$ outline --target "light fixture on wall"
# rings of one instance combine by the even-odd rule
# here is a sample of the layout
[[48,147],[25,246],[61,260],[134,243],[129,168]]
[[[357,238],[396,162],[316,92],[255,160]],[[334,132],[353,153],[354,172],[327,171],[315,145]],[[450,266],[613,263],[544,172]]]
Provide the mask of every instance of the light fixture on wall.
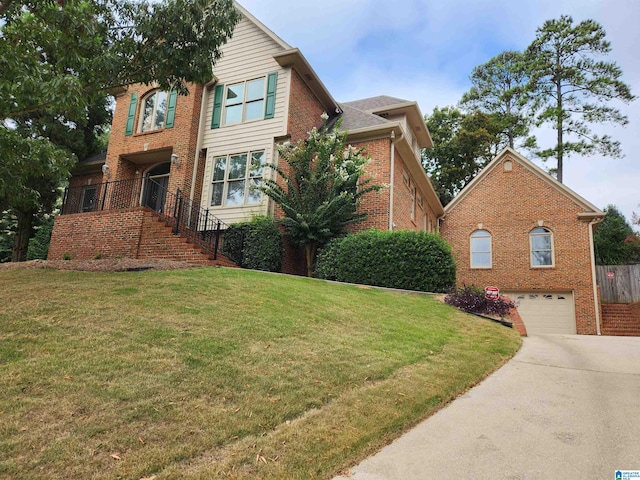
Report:
[[172,155],[171,153],[171,164],[178,168],[181,166],[181,163],[179,159],[177,154],[173,153]]
[[112,176],[112,172],[111,174],[110,169],[109,167],[106,163],[102,165],[102,173],[108,177],[106,178],[111,178]]

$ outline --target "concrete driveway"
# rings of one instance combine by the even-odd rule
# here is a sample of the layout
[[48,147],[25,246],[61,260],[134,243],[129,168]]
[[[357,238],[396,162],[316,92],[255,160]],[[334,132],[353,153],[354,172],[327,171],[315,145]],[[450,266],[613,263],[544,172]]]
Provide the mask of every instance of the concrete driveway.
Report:
[[599,337],[568,335],[548,335],[525,337],[523,347],[510,362],[479,385],[378,453],[352,469],[352,476],[337,477],[341,480],[508,479],[615,479],[615,470],[640,470],[640,337]]

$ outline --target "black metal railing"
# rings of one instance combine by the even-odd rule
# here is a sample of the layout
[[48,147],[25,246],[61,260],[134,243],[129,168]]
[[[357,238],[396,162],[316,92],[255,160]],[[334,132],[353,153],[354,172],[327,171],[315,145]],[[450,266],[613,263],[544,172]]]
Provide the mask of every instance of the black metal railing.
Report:
[[132,208],[140,205],[140,195],[143,183],[145,179],[141,178],[132,179],[109,182],[100,184],[66,188],[64,194],[61,215],[109,210],[114,210]]
[[[186,195],[178,189],[175,194],[168,191],[166,180],[160,181],[146,177],[93,185],[69,188],[65,190],[61,215],[77,213],[125,209],[140,206],[144,206],[155,212],[165,223],[173,228],[174,234],[181,234],[216,259],[223,249],[224,231],[230,227],[205,209],[196,204]],[[240,265],[241,259],[234,259],[232,252],[223,252],[227,257]]]

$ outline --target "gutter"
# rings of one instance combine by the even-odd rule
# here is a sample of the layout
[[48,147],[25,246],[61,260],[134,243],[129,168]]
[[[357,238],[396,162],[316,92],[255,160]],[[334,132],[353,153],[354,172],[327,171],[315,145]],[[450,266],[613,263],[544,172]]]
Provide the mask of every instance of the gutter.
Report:
[[592,279],[593,287],[594,303],[596,322],[596,332],[598,336],[601,336],[601,323],[599,305],[597,291],[597,283],[595,263],[594,237],[594,232],[593,227],[604,219],[600,218],[595,218],[589,222],[589,228],[590,253],[591,261]]
[[[395,131],[392,130],[390,136],[391,141],[390,144],[390,184],[389,219],[389,231],[393,231],[394,224],[393,220],[394,202],[394,192],[395,170]],[[399,137],[402,138],[403,134]]]
[[207,92],[209,87],[217,82],[217,78],[214,77],[214,79],[203,86],[199,124],[198,129],[198,134],[195,151],[194,166],[192,177],[190,196],[189,197],[191,202],[193,202],[197,177],[197,173],[199,166],[199,160],[202,141],[204,127],[203,122],[205,115],[208,98]]

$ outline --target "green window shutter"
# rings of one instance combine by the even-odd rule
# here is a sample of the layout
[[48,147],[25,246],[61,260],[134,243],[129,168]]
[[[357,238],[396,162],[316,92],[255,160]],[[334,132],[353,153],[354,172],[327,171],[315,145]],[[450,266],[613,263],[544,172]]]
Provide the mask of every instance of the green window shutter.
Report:
[[277,83],[277,72],[268,74],[267,90],[265,106],[265,112],[264,119],[269,119],[274,118],[275,110],[275,102]]
[[220,127],[223,97],[224,93],[224,84],[219,84],[215,86],[212,120],[211,128],[215,129]]
[[129,136],[133,134],[134,128],[135,117],[137,106],[137,98],[138,100],[137,94],[133,93],[132,92],[131,96],[128,114],[126,125],[125,135]]
[[173,128],[174,124],[175,113],[177,101],[177,90],[171,90],[169,94],[166,117],[165,126],[167,128]]

